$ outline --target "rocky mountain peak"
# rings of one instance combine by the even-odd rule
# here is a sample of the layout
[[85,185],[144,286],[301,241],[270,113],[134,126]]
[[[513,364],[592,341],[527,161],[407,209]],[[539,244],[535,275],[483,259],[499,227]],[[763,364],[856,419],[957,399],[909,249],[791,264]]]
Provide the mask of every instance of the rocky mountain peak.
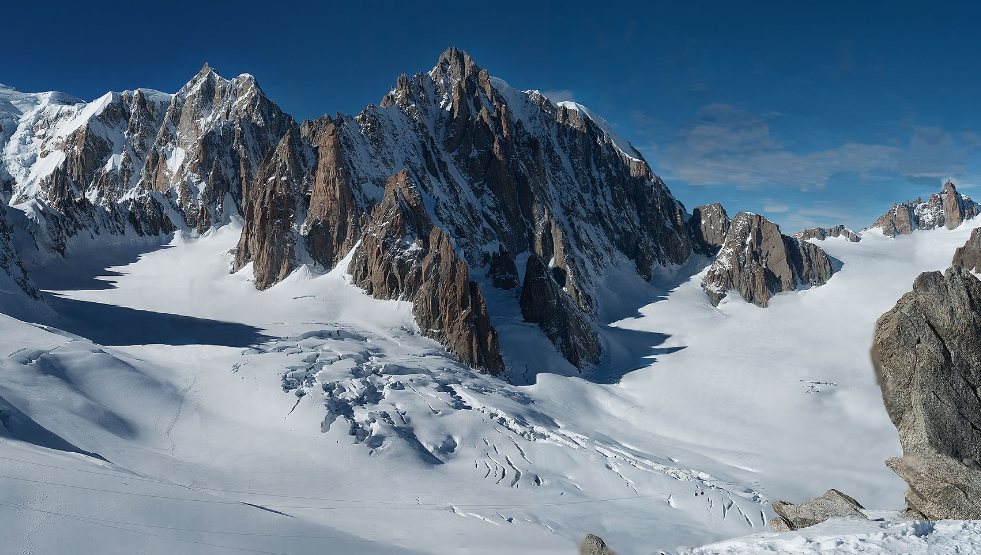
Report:
[[178,98],[185,98],[192,95],[195,95],[210,99],[215,93],[218,88],[228,83],[228,81],[220,76],[209,64],[205,63],[202,67],[186,84],[181,87],[175,95]]
[[436,66],[431,70],[430,75],[436,80],[446,79],[453,83],[464,80],[476,75],[482,70],[466,52],[455,47],[450,47],[443,51],[439,57]]
[[296,126],[292,118],[265,96],[252,76],[245,74],[230,80],[224,79],[207,65],[173,97],[153,148],[147,157],[140,180],[143,190],[166,193],[184,217],[184,224],[199,231],[229,221],[231,217],[240,213],[243,192],[256,175],[260,164],[288,131]]
[[869,228],[879,228],[884,235],[892,237],[903,234],[908,234],[917,229],[932,229],[944,226],[952,230],[964,221],[972,218],[981,213],[981,207],[971,199],[959,193],[953,183],[948,180],[940,193],[932,193],[926,201],[919,199],[896,204],[888,211],[877,219]]
[[773,294],[824,284],[834,272],[830,257],[819,247],[782,234],[778,226],[763,216],[747,212],[741,212],[733,219],[717,256],[702,281],[702,286],[713,304],[717,305],[730,291],[735,290],[747,301],[765,308]]
[[[465,267],[479,291],[486,288],[517,289],[524,287],[525,260],[534,255],[545,269],[540,279],[527,282],[550,294],[546,304],[568,313],[554,320],[540,317],[543,305],[524,302],[524,311],[574,365],[599,360],[594,320],[598,311],[594,289],[601,283],[609,266],[624,261],[635,266],[640,275],[649,279],[657,265],[683,263],[692,252],[686,212],[642,159],[626,154],[634,151],[582,107],[560,108],[538,93],[516,90],[485,72],[462,50],[448,49],[430,72],[401,77],[379,106],[369,106],[354,117],[323,118],[303,124],[300,137],[314,158],[302,191],[295,191],[297,220],[291,223],[296,245],[317,263],[330,268],[360,240],[364,246],[378,211],[404,222],[418,222],[400,231],[400,238],[420,238],[420,252],[434,252],[434,244],[452,246],[451,268]],[[415,273],[401,263],[426,264],[426,256],[415,251],[411,257],[361,257],[360,280],[373,294],[386,298],[402,289],[402,279]],[[258,284],[276,278],[280,268],[253,264]],[[462,278],[438,290],[439,297],[464,290]],[[406,188],[404,179],[390,180],[404,170],[412,187]],[[519,304],[519,291],[506,297]],[[443,297],[438,306],[455,304]],[[272,187],[259,179],[255,187]],[[259,231],[247,224],[246,234]],[[417,293],[407,294],[417,300],[424,298]]]
[[840,224],[829,228],[819,227],[807,228],[800,231],[793,236],[800,241],[805,241],[809,239],[825,240],[831,237],[842,237],[851,242],[859,242],[861,238],[858,234],[843,225]]
[[37,240],[46,248],[63,254],[74,237],[83,233],[123,234],[132,227],[138,234],[167,232],[179,227],[202,231],[229,221],[240,213],[243,191],[255,176],[261,163],[295,123],[264,95],[253,77],[246,74],[231,80],[223,79],[207,64],[174,95],[146,89],[109,93],[91,102],[71,101],[63,95],[3,93],[12,100],[0,107],[0,139],[4,144],[0,184],[9,191],[11,202],[39,201],[40,227]]

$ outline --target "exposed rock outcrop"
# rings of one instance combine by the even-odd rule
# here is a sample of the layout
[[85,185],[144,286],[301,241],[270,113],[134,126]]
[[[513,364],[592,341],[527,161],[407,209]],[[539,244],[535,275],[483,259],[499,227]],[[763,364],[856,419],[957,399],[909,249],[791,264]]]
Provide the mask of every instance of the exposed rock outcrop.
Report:
[[912,513],[931,519],[981,519],[981,399],[978,395],[978,386],[981,382],[981,281],[962,268],[955,267],[943,272],[922,273],[914,282],[913,289],[877,322],[871,354],[887,412],[898,430],[903,456],[886,463],[909,484],[907,503]]
[[741,212],[733,220],[722,247],[703,280],[702,285],[713,304],[717,305],[731,290],[737,291],[746,300],[764,308],[770,299],[776,293],[824,284],[832,275],[833,267],[829,256],[818,246],[783,235],[776,224],[757,214]]
[[13,239],[14,229],[8,221],[5,207],[0,207],[0,280],[13,282],[15,288],[4,288],[0,294],[15,295],[22,293],[31,299],[40,300],[42,296],[26,271],[15,248]]
[[803,229],[793,236],[799,241],[805,241],[809,239],[825,240],[831,237],[843,237],[850,242],[859,242],[861,238],[858,234],[843,225],[837,225],[829,228],[816,227]]
[[36,322],[47,321],[53,314],[41,295],[25,268],[15,246],[14,236],[15,230],[8,218],[7,208],[0,205],[0,312],[27,321]]
[[933,520],[975,520],[981,518],[981,471],[972,460],[969,465],[959,458],[934,453],[912,456],[893,457],[886,461],[886,465],[910,485],[906,497],[909,517]]
[[694,247],[703,254],[711,256],[716,254],[721,248],[732,223],[720,202],[696,207],[688,221],[688,227]]
[[237,246],[235,264],[238,269],[250,262],[254,265],[253,272],[257,289],[265,289],[285,278],[295,267],[296,251],[295,238],[291,228],[297,206],[297,191],[302,191],[306,164],[302,150],[298,148],[299,134],[294,130],[283,138],[272,156],[267,159],[258,172],[258,181],[265,185],[252,187],[243,203],[244,229]]
[[977,271],[981,270],[981,227],[973,230],[971,235],[964,245],[958,248],[955,252],[952,259],[952,266],[962,267],[971,271]]
[[813,526],[832,518],[850,518],[867,519],[866,515],[862,512],[863,508],[855,499],[835,489],[830,489],[822,495],[806,502],[798,504],[794,504],[782,501],[773,502],[772,507],[777,516],[770,520],[770,525],[775,532],[784,532]]
[[945,226],[949,229],[957,227],[964,221],[972,218],[981,213],[981,207],[971,199],[960,194],[952,182],[948,181],[944,184],[943,191],[931,195],[925,202],[920,199],[893,205],[891,209],[877,219],[870,227],[881,229],[884,235],[892,237],[903,234],[908,234],[917,229],[932,229]]
[[579,552],[580,555],[617,555],[614,551],[608,547],[604,540],[597,536],[589,533],[582,541],[580,545]]
[[371,220],[349,265],[349,270],[355,283],[371,294],[381,298],[409,300],[413,302],[413,313],[423,333],[438,340],[464,363],[493,375],[504,371],[496,331],[491,324],[484,299],[478,285],[470,280],[467,266],[457,255],[450,238],[443,230],[433,224],[426,210],[418,186],[405,170],[388,179],[383,199],[373,211]]
[[582,366],[585,362],[596,363],[600,360],[601,347],[587,315],[565,294],[553,276],[554,268],[549,268],[537,255],[531,255],[528,259],[521,293],[520,304],[522,316],[526,321],[538,324],[548,338],[555,344],[566,359],[577,366]]

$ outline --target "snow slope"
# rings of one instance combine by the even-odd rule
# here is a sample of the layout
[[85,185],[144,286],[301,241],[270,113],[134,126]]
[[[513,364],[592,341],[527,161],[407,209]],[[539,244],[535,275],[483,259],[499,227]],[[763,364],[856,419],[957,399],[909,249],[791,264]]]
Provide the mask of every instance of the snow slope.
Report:
[[[896,301],[920,271],[943,268],[977,222],[957,229],[919,232],[892,240],[867,231],[859,244],[830,238],[820,245],[845,264],[826,286],[775,297],[766,310],[733,299],[713,308],[699,289],[698,264],[649,285],[627,280],[605,284],[620,304],[604,303],[619,320],[602,332],[613,363],[581,377],[540,373],[533,385],[517,386],[476,374],[448,358],[437,343],[418,335],[408,303],[373,299],[351,285],[339,270],[321,276],[302,269],[267,292],[254,290],[249,269],[228,273],[240,229],[233,223],[192,239],[178,235],[168,244],[81,250],[33,276],[60,317],[51,328],[2,317],[0,340],[0,519],[13,523],[7,544],[13,553],[66,551],[219,553],[252,550],[263,552],[569,553],[587,531],[600,535],[621,553],[650,553],[767,531],[768,499],[803,500],[836,486],[870,507],[900,509],[904,484],[881,463],[900,449],[882,406],[867,354],[875,319]],[[910,536],[914,524],[874,525],[850,533]],[[638,309],[636,299],[655,300]]]
[[875,554],[892,553],[946,555],[975,553],[981,541],[981,521],[913,521],[905,520],[895,513],[869,511],[869,521],[842,519],[834,519],[800,531],[784,533],[766,533],[717,543],[690,550],[681,551],[678,555],[753,555],[771,553],[794,555],[827,553],[850,554]]

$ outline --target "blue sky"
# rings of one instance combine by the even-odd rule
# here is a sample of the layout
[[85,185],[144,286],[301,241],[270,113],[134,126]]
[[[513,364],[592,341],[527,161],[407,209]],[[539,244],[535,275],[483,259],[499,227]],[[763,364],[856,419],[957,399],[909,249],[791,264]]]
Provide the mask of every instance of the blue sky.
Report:
[[303,4],[282,0],[275,2],[45,2],[42,9],[26,2],[5,7],[0,82],[26,91],[61,90],[90,100],[107,91],[145,86],[174,92],[207,61],[223,74],[254,73],[269,96],[300,120],[334,112],[352,113],[382,97],[400,74],[429,70],[444,47],[454,45],[468,51],[480,65],[519,88],[535,88],[581,102],[602,115],[637,146],[686,206],[719,200],[731,211],[750,210],[765,213],[789,231],[814,224],[866,225],[893,202],[937,191],[947,175],[966,193],[981,196],[981,89],[980,6],[971,3],[835,2],[561,2],[380,2]]

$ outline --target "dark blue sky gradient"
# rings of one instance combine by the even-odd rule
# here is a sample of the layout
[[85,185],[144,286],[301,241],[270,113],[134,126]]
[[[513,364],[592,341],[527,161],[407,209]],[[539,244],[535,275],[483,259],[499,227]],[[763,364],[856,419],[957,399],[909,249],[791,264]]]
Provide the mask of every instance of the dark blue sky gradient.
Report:
[[358,3],[200,2],[24,2],[2,8],[0,82],[25,91],[60,90],[90,100],[109,90],[149,87],[174,92],[207,61],[225,76],[252,72],[270,97],[300,120],[334,112],[352,113],[380,99],[400,75],[428,70],[444,48],[453,45],[468,51],[481,66],[520,89],[535,88],[579,101],[605,117],[641,150],[686,206],[721,199],[732,213],[744,209],[766,213],[790,231],[805,225],[839,223],[862,227],[892,202],[936,190],[945,176],[953,177],[967,194],[981,194],[980,133],[981,8],[972,3],[832,2],[559,2],[362,2]]

